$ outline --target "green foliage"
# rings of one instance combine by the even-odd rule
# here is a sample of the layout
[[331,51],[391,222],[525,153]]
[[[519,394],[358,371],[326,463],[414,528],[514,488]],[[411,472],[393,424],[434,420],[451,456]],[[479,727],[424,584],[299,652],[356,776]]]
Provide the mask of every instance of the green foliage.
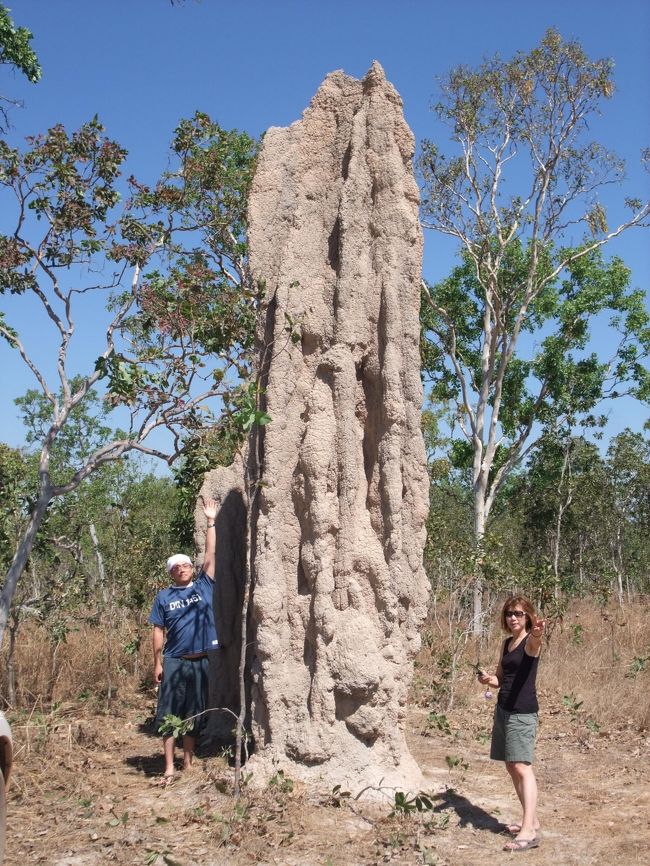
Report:
[[420,843],[419,850],[420,848],[420,852],[424,866],[438,866],[439,862],[440,862],[438,856],[434,850]]
[[240,431],[226,420],[218,428],[213,428],[195,436],[187,442],[181,459],[174,471],[174,477],[177,493],[177,509],[173,521],[173,528],[181,547],[192,549],[194,534],[194,512],[198,495],[206,473],[217,466],[229,466],[242,440]]
[[269,423],[272,419],[260,406],[261,393],[256,383],[252,382],[242,386],[233,394],[232,401],[234,407],[232,422],[236,429],[240,431],[242,435],[249,432],[253,425],[263,426]]
[[333,787],[331,792],[324,805],[329,805],[335,808],[340,808],[344,801],[348,800],[351,796],[351,791],[343,790],[341,785],[339,783]]
[[[206,372],[218,384],[222,383],[229,364],[240,378],[247,378],[250,365],[248,354],[252,348],[259,290],[250,284],[247,268],[247,199],[254,171],[257,145],[247,134],[223,129],[205,114],[197,112],[192,119],[182,120],[175,132],[171,148],[178,165],[164,175],[155,187],[149,188],[131,179],[132,199],[120,226],[130,246],[142,244],[140,238],[160,237],[166,256],[166,268],[149,271],[140,287],[137,313],[128,320],[128,328],[135,342],[149,353],[158,351],[158,335],[162,332],[168,339],[188,346],[188,359],[201,368],[204,357],[223,358],[225,362]],[[147,384],[153,389],[170,387],[164,371],[159,379]]]
[[635,678],[638,674],[647,670],[650,659],[650,653],[642,656],[635,656],[629,666],[626,677],[631,678]]
[[[619,598],[624,579],[642,593],[646,591],[649,553],[646,541],[650,525],[647,497],[650,479],[650,445],[642,435],[626,430],[612,439],[605,456],[601,456],[596,446],[580,437],[550,438],[533,449],[527,472],[521,474],[508,492],[494,519],[497,524],[507,515],[520,528],[517,542],[522,563],[528,562],[526,582],[531,588],[531,595],[547,606],[559,590],[569,597],[583,594],[604,597],[614,592]],[[553,569],[553,552],[557,541],[558,515],[561,507],[562,516],[557,563],[557,581]],[[583,638],[581,627],[574,626],[575,640]]]
[[[50,474],[53,482],[58,485],[65,485],[93,452],[107,443],[110,438],[120,435],[119,431],[113,431],[106,422],[107,412],[95,389],[89,389],[84,401],[71,408],[66,423],[57,434],[50,451]],[[55,421],[55,408],[52,401],[37,389],[29,389],[23,396],[15,399],[25,430],[25,444],[40,449]],[[69,385],[74,392],[82,386],[81,377],[72,377]],[[64,402],[65,396],[62,388],[56,397],[60,406]]]
[[445,761],[448,767],[450,772],[456,769],[466,770],[469,769],[469,764],[465,761],[459,756],[445,755]]
[[570,635],[571,643],[576,647],[584,645],[584,628],[579,624],[572,624],[570,627]]
[[[544,437],[531,451],[526,465],[512,475],[497,497],[481,544],[476,548],[473,537],[473,507],[471,481],[465,468],[456,468],[451,460],[437,455],[451,449],[447,441],[430,458],[432,477],[424,563],[438,603],[460,607],[461,622],[467,622],[472,608],[471,578],[480,564],[487,600],[503,592],[522,591],[544,610],[546,617],[558,622],[563,615],[569,598],[583,596],[603,599],[614,595],[622,601],[631,594],[648,592],[650,557],[647,539],[650,528],[650,443],[645,435],[626,430],[612,439],[604,455],[597,445],[580,436],[562,435]],[[433,704],[445,706],[449,688],[448,665],[434,653]],[[585,640],[582,628],[576,623],[569,625],[573,641]]]
[[[233,388],[230,371],[238,381],[248,376],[258,298],[257,289],[249,284],[246,257],[246,203],[255,163],[256,144],[247,135],[221,129],[203,113],[180,123],[171,146],[177,164],[151,189],[129,177],[130,196],[117,213],[120,196],[117,183],[127,151],[106,137],[97,117],[69,135],[61,125],[30,139],[25,153],[0,144],[0,183],[14,192],[19,204],[18,230],[0,238],[0,254],[3,264],[0,290],[19,294],[38,290],[54,311],[54,322],[63,333],[67,324],[57,311],[57,297],[70,303],[76,299],[63,280],[70,280],[69,270],[80,263],[100,272],[109,260],[118,267],[116,281],[87,291],[112,290],[113,320],[106,349],[98,355],[92,375],[76,382],[75,401],[86,396],[81,386],[104,380],[110,393],[109,405],[125,404],[144,413],[165,409],[165,423],[192,431],[204,426],[207,418],[199,413],[206,397],[196,398],[197,388],[204,388],[207,396]],[[40,246],[24,236],[28,214],[31,228],[43,223],[46,238]],[[14,346],[18,337],[6,321],[0,333]],[[126,268],[136,266],[135,278],[121,283]],[[63,342],[61,363],[65,364],[71,333]],[[119,334],[122,340],[119,350],[113,335]]]
[[389,817],[402,816],[407,817],[416,812],[420,813],[434,810],[434,805],[429,794],[422,792],[410,796],[402,791],[396,791],[394,795],[394,801]]
[[8,568],[19,540],[25,528],[37,483],[37,465],[35,461],[26,456],[19,450],[0,443],[0,560],[3,568]]
[[[180,862],[167,850],[159,851],[159,850],[147,847],[146,849],[147,853],[144,860],[145,866],[153,866],[160,862],[164,864],[164,866],[181,866]],[[159,818],[158,821],[165,820]]]
[[[215,408],[229,405],[226,448],[255,425],[271,420],[257,407],[250,409],[246,384],[251,373],[251,352],[261,286],[252,285],[247,263],[246,204],[255,164],[256,143],[245,134],[224,130],[202,113],[180,123],[172,141],[172,165],[154,186],[148,187],[129,177],[129,198],[120,202],[125,149],[108,138],[96,117],[71,134],[60,125],[29,139],[24,152],[0,141],[0,183],[16,202],[15,227],[0,237],[0,293],[30,294],[54,329],[50,344],[57,381],[52,387],[29,353],[29,333],[22,334],[0,316],[0,334],[33,371],[41,387],[18,401],[29,429],[29,445],[41,446],[41,468],[33,512],[39,523],[53,499],[75,491],[86,478],[134,449],[173,461],[215,423]],[[98,332],[85,334],[86,342],[97,347],[94,366],[84,374],[70,375],[70,351],[77,332],[73,324],[78,297],[94,293],[109,298],[106,322],[98,317]],[[0,599],[0,640],[10,600],[30,552],[33,536],[24,534]],[[126,432],[109,428],[109,411],[121,406],[126,417]],[[163,427],[170,433],[168,448],[151,447],[149,437]],[[143,586],[136,581],[131,603],[139,605]],[[48,335],[39,329],[39,354],[47,345]],[[93,274],[87,285],[79,285],[80,274]],[[100,404],[95,387],[101,382],[105,393]],[[96,282],[96,274],[106,274],[105,283]]]
[[[179,547],[169,525],[175,510],[176,490],[171,480],[148,475],[135,461],[103,466],[65,497],[55,499],[51,504],[30,557],[27,573],[16,596],[13,617],[16,626],[27,611],[45,623],[52,643],[65,641],[67,634],[92,610],[95,617],[110,606],[117,605],[134,611],[138,623],[141,612],[148,608],[153,593],[158,589],[165,552]],[[0,445],[0,482],[3,498],[0,527],[6,540],[1,549],[7,568],[22,536],[38,488],[37,459]],[[76,446],[67,454],[58,448],[56,471],[64,475],[72,471],[69,462]],[[122,652],[136,661],[142,634],[138,631]]]
[[[445,154],[437,143],[424,142],[419,165],[423,183],[423,218],[425,226],[458,240],[461,262],[443,282],[423,287],[421,309],[421,352],[423,369],[434,403],[448,405],[453,440],[445,456],[432,465],[432,513],[428,524],[427,567],[432,575],[444,565],[447,586],[473,574],[473,623],[479,632],[485,592],[513,585],[529,586],[543,606],[557,603],[561,580],[574,580],[562,560],[571,494],[567,476],[553,498],[551,484],[544,486],[544,512],[529,511],[531,535],[538,533],[532,557],[516,551],[516,517],[508,514],[504,502],[516,502],[511,488],[522,488],[516,472],[535,444],[545,438],[563,440],[579,425],[598,432],[606,421],[600,404],[626,393],[646,402],[650,394],[650,377],[645,362],[650,351],[650,320],[640,292],[629,287],[629,271],[619,259],[604,260],[601,246],[629,227],[647,225],[650,202],[627,200],[632,213],[624,224],[610,231],[598,189],[624,177],[622,161],[588,137],[591,118],[613,91],[611,60],[591,60],[577,41],[565,41],[551,28],[538,47],[505,60],[497,55],[473,69],[457,66],[443,80],[435,113],[450,129],[453,153]],[[591,329],[595,319],[608,321],[611,338],[602,354],[591,350]],[[440,505],[447,498],[459,518],[447,517]],[[623,568],[615,559],[610,568],[617,573],[619,598]],[[578,566],[578,585],[584,581],[584,546]],[[599,586],[611,588],[611,575],[604,574]],[[441,552],[445,536],[453,539],[448,553]],[[576,235],[577,225],[585,229],[581,240]]]
[[111,809],[112,818],[108,820],[107,825],[114,828],[120,826],[126,827],[129,817],[129,812],[124,812],[120,815],[117,814],[114,809]]
[[[613,62],[608,59],[591,60],[577,41],[564,41],[556,30],[548,29],[539,46],[527,53],[518,51],[511,60],[491,57],[474,69],[464,66],[455,67],[441,82],[441,99],[433,108],[441,122],[449,127],[455,140],[466,143],[465,156],[446,156],[433,141],[424,143],[421,167],[426,184],[424,208],[439,227],[457,235],[460,224],[478,247],[484,238],[516,236],[525,231],[540,231],[543,240],[562,225],[566,210],[576,200],[587,199],[602,183],[622,177],[622,162],[597,143],[586,139],[589,117],[599,112],[602,101],[611,97],[615,88],[612,80]],[[589,232],[603,233],[606,229],[605,210],[591,203],[583,216]],[[519,184],[508,184],[511,175],[517,173]],[[522,181],[524,167],[533,182],[528,186],[528,176]],[[494,174],[495,165],[501,170],[503,177]]]
[[[33,35],[28,29],[22,26],[16,27],[9,14],[10,10],[0,3],[0,65],[7,66],[22,73],[30,82],[35,83],[40,80],[42,71],[36,54],[30,45]],[[0,132],[5,132],[9,126],[8,107],[19,103],[4,94],[0,94]],[[0,258],[2,254],[0,250]]]
[[226,466],[231,464],[236,453],[244,443],[246,436],[254,425],[264,426],[273,419],[260,407],[262,395],[256,383],[248,382],[236,387],[231,393],[224,396],[224,413],[218,426],[200,432],[186,443],[181,461],[174,474],[178,492],[178,510],[174,523],[174,528],[183,545],[191,548],[194,532],[194,512],[196,501],[206,473],[217,466]]
[[[98,526],[99,537],[109,569],[116,599],[122,605],[136,612],[147,610],[153,594],[160,586],[160,579],[164,571],[164,561],[169,552],[181,548],[173,523],[176,513],[177,491],[171,479],[137,472],[126,465],[107,474],[108,488],[108,505],[104,519]],[[138,636],[133,640],[138,641],[142,638]]]
[[275,789],[281,793],[292,793],[294,786],[293,780],[286,776],[283,770],[277,770],[276,773],[271,776],[268,782],[268,787]]
[[[629,271],[618,258],[605,263],[600,250],[594,250],[569,263],[563,280],[547,282],[521,322],[521,330],[534,333],[543,328],[551,331],[528,357],[515,353],[506,360],[499,398],[499,422],[507,440],[496,453],[491,472],[496,472],[502,466],[534,419],[549,431],[567,419],[581,418],[594,426],[601,420],[591,414],[605,397],[615,397],[623,391],[646,400],[650,379],[643,362],[650,351],[650,320],[640,292],[629,289]],[[472,257],[465,251],[461,263],[446,280],[428,290],[435,306],[424,300],[421,308],[423,367],[434,401],[462,401],[462,380],[450,362],[449,349],[453,322],[454,352],[466,373],[466,381],[480,384],[485,322],[485,292]],[[510,340],[516,311],[521,310],[527,290],[533,250],[514,240],[506,249],[496,279],[495,292],[509,313],[499,327],[504,339]],[[591,339],[591,326],[596,316],[608,313],[612,329],[621,332],[621,344],[614,361],[600,362],[595,354],[583,354]],[[537,265],[536,280],[546,280],[556,258],[568,258],[581,250],[560,250],[556,256],[548,247]],[[471,466],[474,451],[470,442],[454,442],[453,465],[459,468]],[[494,381],[489,390],[489,403],[493,408],[497,394]]]
[[4,5],[0,5],[0,64],[12,66],[25,75],[30,82],[35,83],[40,80],[42,71],[37,57],[30,44],[33,34],[25,27],[16,27],[9,14],[9,10]]
[[168,714],[164,716],[163,721],[159,728],[159,733],[163,736],[172,736],[175,738],[181,737],[188,733],[193,728],[193,719],[183,719],[172,714]]
[[584,702],[577,699],[577,697],[572,693],[563,696],[562,704],[568,711],[573,721],[577,719],[580,710]]
[[425,728],[425,732],[437,731],[449,736],[452,734],[448,719],[445,714],[434,711],[430,711],[427,717]]

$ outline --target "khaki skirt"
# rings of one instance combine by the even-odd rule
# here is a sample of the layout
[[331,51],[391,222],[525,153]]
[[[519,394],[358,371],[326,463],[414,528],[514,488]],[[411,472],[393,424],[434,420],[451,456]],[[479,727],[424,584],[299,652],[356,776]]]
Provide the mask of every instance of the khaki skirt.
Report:
[[512,713],[502,709],[497,703],[495,707],[490,754],[491,759],[501,761],[526,763],[531,764],[533,760],[538,722],[538,713]]

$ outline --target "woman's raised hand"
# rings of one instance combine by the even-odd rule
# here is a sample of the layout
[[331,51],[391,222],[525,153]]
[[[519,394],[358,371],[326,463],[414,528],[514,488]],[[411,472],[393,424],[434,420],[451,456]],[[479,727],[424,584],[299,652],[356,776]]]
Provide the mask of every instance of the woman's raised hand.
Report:
[[545,631],[546,625],[546,621],[535,618],[531,630],[531,635],[536,638],[541,639]]

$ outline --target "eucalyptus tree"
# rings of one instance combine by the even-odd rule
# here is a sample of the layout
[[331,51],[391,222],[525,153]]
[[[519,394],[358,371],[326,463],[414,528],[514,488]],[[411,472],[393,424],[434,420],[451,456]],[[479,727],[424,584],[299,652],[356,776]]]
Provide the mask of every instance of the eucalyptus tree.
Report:
[[609,528],[609,555],[615,578],[614,592],[619,602],[631,601],[635,594],[647,594],[650,587],[650,547],[647,542],[650,531],[650,440],[643,434],[626,429],[611,440],[608,448],[606,465],[611,494],[605,522]]
[[[628,229],[649,225],[650,203],[627,198],[628,215],[611,228],[600,194],[604,188],[625,178],[623,161],[589,136],[591,121],[614,91],[611,60],[591,60],[576,41],[565,42],[555,30],[549,30],[535,50],[517,53],[511,60],[490,59],[475,69],[458,66],[442,81],[442,98],[435,108],[438,119],[449,127],[456,153],[448,157],[434,142],[424,142],[420,163],[423,185],[423,225],[459,241],[463,262],[447,279],[432,287],[423,282],[423,326],[430,343],[424,347],[424,362],[438,398],[454,401],[472,470],[475,544],[479,553],[488,518],[502,485],[539,436],[590,415],[602,398],[628,392],[645,399],[650,391],[643,359],[650,346],[647,317],[640,292],[629,290],[629,273],[619,260],[603,261],[601,248]],[[589,352],[590,325],[597,314],[611,314],[614,341],[608,358]],[[482,583],[478,571],[474,599],[474,624],[480,630]]]
[[30,506],[30,499],[33,495],[37,481],[36,468],[33,461],[18,449],[10,447],[4,443],[0,443],[0,568],[8,568],[15,550],[26,525]]
[[[36,54],[30,44],[33,37],[32,33],[26,28],[22,26],[16,26],[9,14],[9,9],[0,3],[0,66],[8,66],[24,74],[30,82],[35,83],[40,80],[42,71]],[[0,97],[0,132],[4,132],[9,125],[8,107],[17,105],[16,101],[2,93]]]
[[[214,421],[215,398],[228,398],[236,410],[238,392],[247,377],[258,299],[247,270],[246,203],[255,163],[256,143],[245,134],[224,130],[202,113],[180,123],[172,140],[172,167],[151,187],[131,179],[120,181],[126,151],[107,136],[96,118],[69,135],[61,125],[29,140],[23,153],[0,141],[0,189],[5,217],[13,209],[13,225],[0,236],[0,294],[18,296],[34,318],[22,331],[12,325],[6,312],[0,312],[0,333],[31,373],[50,414],[40,429],[38,487],[27,525],[6,575],[0,599],[0,642],[14,591],[50,502],[75,490],[92,472],[132,451],[157,457],[171,464],[182,452],[186,439]],[[60,481],[52,478],[51,456],[79,407],[90,406],[98,386],[107,410],[119,409],[122,433],[104,438],[79,455],[73,471]],[[94,347],[85,370],[79,370],[79,342]],[[35,340],[33,322],[39,314],[52,331],[39,327]],[[152,435],[164,428],[170,437],[164,446]],[[48,346],[49,359],[38,364]],[[126,185],[128,196],[122,204],[121,193]]]

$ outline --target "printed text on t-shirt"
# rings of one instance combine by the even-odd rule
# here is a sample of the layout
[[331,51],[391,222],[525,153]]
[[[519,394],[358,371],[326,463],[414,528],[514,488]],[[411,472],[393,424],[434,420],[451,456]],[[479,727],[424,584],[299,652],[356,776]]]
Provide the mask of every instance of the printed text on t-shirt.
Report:
[[191,604],[199,602],[201,599],[198,594],[194,594],[186,599],[182,599],[169,602],[169,611],[180,609],[190,605]]

